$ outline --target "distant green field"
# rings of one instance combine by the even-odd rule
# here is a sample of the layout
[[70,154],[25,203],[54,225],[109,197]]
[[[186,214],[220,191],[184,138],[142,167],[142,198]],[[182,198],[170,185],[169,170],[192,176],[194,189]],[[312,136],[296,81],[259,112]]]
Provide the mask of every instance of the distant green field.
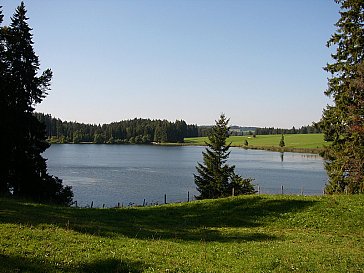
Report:
[[[325,142],[323,134],[289,134],[285,135],[284,134],[285,146],[286,149],[321,149],[325,146],[329,146],[329,143]],[[232,136],[228,138],[227,142],[231,142],[233,146],[243,146],[246,139],[248,142],[248,148],[279,148],[279,143],[282,135],[258,135],[254,138],[253,136]],[[200,137],[196,138],[185,138],[185,143],[189,145],[205,145],[205,141],[209,141],[207,137]]]
[[135,273],[166,272],[208,272],[235,273],[247,272],[363,272],[364,264],[364,195],[318,196],[314,197],[274,195],[254,195],[150,207],[114,209],[96,209],[64,208],[0,199],[0,272],[131,272]]

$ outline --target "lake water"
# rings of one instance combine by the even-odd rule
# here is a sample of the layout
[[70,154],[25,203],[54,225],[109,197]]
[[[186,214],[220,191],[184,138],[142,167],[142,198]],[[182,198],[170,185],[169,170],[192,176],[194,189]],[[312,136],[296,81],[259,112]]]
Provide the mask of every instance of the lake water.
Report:
[[[63,179],[63,183],[73,187],[74,199],[82,206],[90,205],[93,200],[95,206],[100,207],[104,204],[108,207],[116,206],[118,202],[125,206],[131,203],[142,204],[144,200],[147,204],[154,203],[163,203],[165,193],[169,202],[187,201],[189,191],[190,199],[197,194],[193,176],[197,162],[202,162],[202,152],[206,147],[186,146],[174,146],[170,147],[149,145],[126,145],[62,144],[60,145],[52,145],[43,155],[47,158],[49,173]],[[284,153],[254,150],[247,150],[239,148],[232,148],[228,163],[236,166],[236,172],[244,177],[250,177],[255,178],[254,183],[261,193],[280,193],[282,184],[286,193],[300,194],[303,188],[304,195],[321,194],[327,179],[322,158],[316,155],[297,153]]]

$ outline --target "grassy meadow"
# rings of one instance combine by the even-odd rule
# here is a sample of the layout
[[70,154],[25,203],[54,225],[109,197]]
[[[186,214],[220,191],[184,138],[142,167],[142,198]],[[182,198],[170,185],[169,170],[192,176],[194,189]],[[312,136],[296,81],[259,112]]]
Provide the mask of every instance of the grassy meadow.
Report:
[[[309,151],[316,152],[322,150],[323,147],[329,145],[328,143],[324,141],[324,134],[288,134],[284,135],[285,145],[284,150],[289,151]],[[248,144],[247,148],[256,149],[262,149],[275,150],[280,149],[279,144],[282,135],[258,135],[254,138],[253,136],[230,136],[227,140],[228,143],[232,142],[232,146],[244,146],[245,140],[247,140]],[[205,142],[209,139],[206,137],[199,137],[195,138],[185,138],[184,140],[186,145],[205,145]]]
[[0,199],[0,272],[363,272],[364,264],[364,195],[346,196],[313,196],[253,195],[150,207],[140,207],[117,209],[66,208]]

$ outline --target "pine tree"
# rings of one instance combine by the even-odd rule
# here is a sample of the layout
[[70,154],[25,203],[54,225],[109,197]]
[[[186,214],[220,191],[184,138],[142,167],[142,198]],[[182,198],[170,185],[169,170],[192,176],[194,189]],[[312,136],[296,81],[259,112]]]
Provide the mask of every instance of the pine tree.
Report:
[[[0,6],[0,116],[1,116],[0,120],[0,124],[1,128],[7,128],[6,125],[7,105],[6,101],[8,88],[7,86],[8,82],[8,68],[5,56],[6,51],[5,50],[5,33],[6,35],[5,29],[2,25],[3,19],[2,10],[2,6]],[[9,146],[5,145],[6,137],[7,132],[2,129],[0,135],[0,146],[1,150],[0,155],[0,194],[5,194],[9,191],[9,186],[8,181],[4,180],[4,175],[8,169],[8,160],[9,150],[10,150]]]
[[285,147],[284,135],[282,133],[281,138],[279,144],[279,145],[281,148]]
[[200,194],[197,198],[199,199],[216,198],[227,196],[231,194],[232,187],[236,187],[235,189],[237,193],[253,193],[249,187],[251,179],[247,180],[242,179],[242,178],[234,173],[235,166],[230,166],[226,163],[230,153],[230,144],[226,144],[227,137],[229,136],[229,130],[228,123],[229,121],[223,113],[220,118],[212,128],[208,138],[210,142],[206,142],[207,147],[205,152],[203,152],[203,164],[199,163],[196,168],[198,175],[194,174],[195,183]]
[[324,139],[333,141],[331,146],[327,148],[325,155],[327,160],[325,167],[329,177],[329,181],[326,187],[326,193],[338,193],[346,191],[349,193],[360,193],[364,192],[364,88],[363,84],[364,68],[364,2],[361,0],[335,0],[341,7],[341,17],[336,24],[337,30],[328,41],[327,46],[336,46],[336,53],[332,54],[334,62],[326,65],[325,70],[331,74],[331,78],[328,81],[328,88],[325,92],[326,95],[332,97],[334,102],[334,106],[329,106],[325,109],[320,123],[326,138]]
[[32,198],[38,201],[59,203],[67,205],[71,203],[73,194],[70,187],[64,187],[61,180],[48,174],[47,170],[46,161],[41,154],[50,146],[46,141],[45,126],[34,115],[34,105],[41,102],[46,95],[50,85],[52,72],[48,69],[38,76],[39,66],[38,56],[34,54],[31,30],[27,22],[26,11],[23,1],[11,19],[10,27],[1,27],[2,48],[1,57],[3,67],[1,71],[1,113],[2,117],[0,125],[3,133],[0,145],[2,162],[6,162],[0,170],[1,193],[18,197]]

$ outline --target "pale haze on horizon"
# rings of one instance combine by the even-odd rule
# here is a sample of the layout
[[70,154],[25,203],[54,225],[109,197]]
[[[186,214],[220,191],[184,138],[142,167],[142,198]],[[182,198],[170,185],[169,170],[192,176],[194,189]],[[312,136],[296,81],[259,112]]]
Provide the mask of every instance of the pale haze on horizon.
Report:
[[[332,61],[326,43],[335,30],[335,24],[339,17],[339,7],[333,0],[277,1],[229,0],[141,1],[98,1],[94,0],[56,1],[29,0],[24,2],[28,11],[29,23],[32,29],[35,52],[40,57],[41,69],[51,68],[54,74],[49,94],[35,111],[47,113],[63,120],[99,124],[134,118],[166,119],[171,121],[182,119],[191,124],[205,125],[213,123],[224,112],[233,125],[290,128],[309,124],[320,119],[323,109],[331,100],[323,95],[327,85],[327,73],[321,68]],[[2,2],[5,24],[9,24],[10,19],[20,1],[6,0]]]

